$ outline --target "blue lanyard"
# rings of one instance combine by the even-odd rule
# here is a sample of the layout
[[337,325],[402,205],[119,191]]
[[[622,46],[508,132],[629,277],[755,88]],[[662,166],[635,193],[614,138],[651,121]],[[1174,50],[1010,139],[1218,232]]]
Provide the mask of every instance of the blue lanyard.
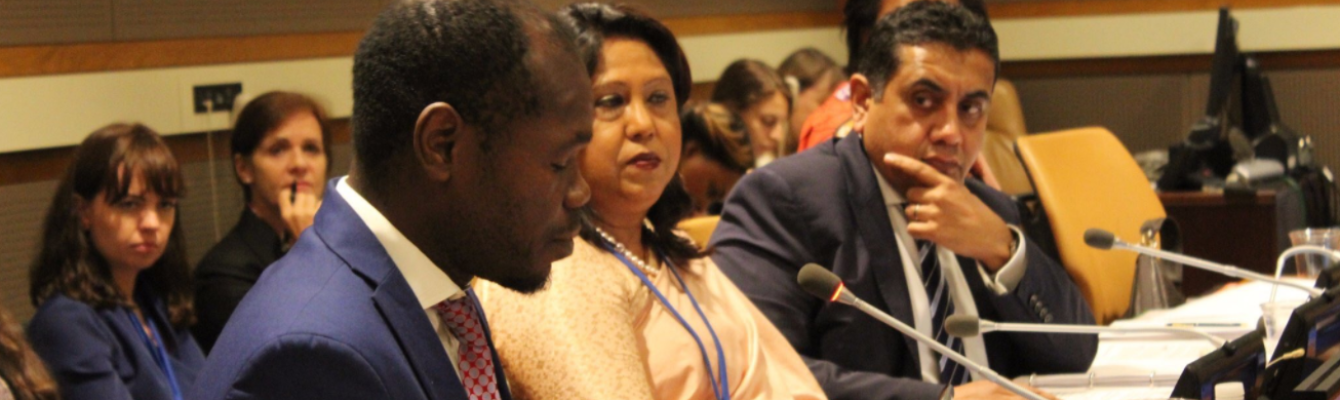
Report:
[[703,358],[714,393],[717,400],[730,400],[729,387],[727,382],[726,361],[721,343],[713,328],[681,277],[673,266],[668,260],[664,261],[668,268],[675,277],[704,323],[715,344],[718,360],[718,370],[714,377],[708,352],[699,334],[693,329],[676,309],[639,268],[622,254],[614,249],[611,244],[606,241],[602,240],[603,247],[626,265],[661,302],[691,335],[697,343]]
[[160,334],[152,320],[146,318],[146,324],[158,342],[156,343],[145,333],[138,318],[136,316],[133,311],[127,309],[126,314],[134,327],[154,358],[159,367],[165,374],[171,388],[174,400],[182,400],[182,394],[173,369],[171,365],[171,361],[163,345],[162,345],[164,337]]

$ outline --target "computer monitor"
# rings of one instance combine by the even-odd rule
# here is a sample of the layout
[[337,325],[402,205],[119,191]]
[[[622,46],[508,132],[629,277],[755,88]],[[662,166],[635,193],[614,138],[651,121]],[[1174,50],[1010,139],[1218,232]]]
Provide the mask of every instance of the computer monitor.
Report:
[[1216,384],[1224,382],[1242,382],[1247,399],[1256,399],[1259,394],[1265,364],[1264,343],[1264,331],[1259,328],[1251,332],[1229,342],[1219,349],[1206,355],[1187,365],[1175,386],[1171,397],[1191,399],[1209,400],[1214,398]]
[[[1271,360],[1278,360],[1278,365],[1272,365],[1262,393],[1273,399],[1284,399],[1291,398],[1292,391],[1305,378],[1313,373],[1323,364],[1340,354],[1340,288],[1329,290],[1295,309],[1282,333]],[[1282,356],[1299,349],[1304,349],[1303,357],[1286,359]]]
[[1241,59],[1236,38],[1237,22],[1230,16],[1228,7],[1219,9],[1219,20],[1216,32],[1216,42],[1211,69],[1210,90],[1205,113],[1201,120],[1194,124],[1185,140],[1169,148],[1169,162],[1158,182],[1160,190],[1199,190],[1204,178],[1221,179],[1229,174],[1235,163],[1234,152],[1226,133],[1226,110],[1232,96],[1233,79],[1241,70]]
[[1276,160],[1289,172],[1296,171],[1298,168],[1312,166],[1314,162],[1311,146],[1302,140],[1302,136],[1281,122],[1271,83],[1268,77],[1261,71],[1257,62],[1253,57],[1245,56],[1242,63],[1242,74],[1241,99],[1243,132],[1252,145],[1255,158]]
[[1332,265],[1332,266],[1321,271],[1315,283],[1315,287],[1325,290],[1331,289],[1340,286],[1340,265]]
[[1315,371],[1304,379],[1292,392],[1289,397],[1290,400],[1328,400],[1340,398],[1340,357],[1335,357],[1325,362]]

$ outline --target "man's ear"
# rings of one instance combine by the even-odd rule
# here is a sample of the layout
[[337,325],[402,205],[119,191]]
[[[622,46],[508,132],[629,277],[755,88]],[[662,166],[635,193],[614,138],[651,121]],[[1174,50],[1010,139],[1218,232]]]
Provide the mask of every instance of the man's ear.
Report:
[[463,121],[458,112],[450,105],[444,102],[435,102],[424,108],[416,122],[413,134],[413,153],[419,165],[430,179],[437,181],[445,181],[450,179],[454,157],[453,152],[463,133]]
[[851,100],[853,108],[852,127],[852,131],[858,133],[863,133],[869,110],[875,101],[874,94],[867,77],[862,74],[858,73],[853,75],[850,81]]

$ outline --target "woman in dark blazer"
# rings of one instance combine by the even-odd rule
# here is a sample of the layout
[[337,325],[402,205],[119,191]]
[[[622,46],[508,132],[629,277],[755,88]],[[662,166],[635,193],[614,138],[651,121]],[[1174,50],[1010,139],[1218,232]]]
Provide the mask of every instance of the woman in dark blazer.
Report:
[[54,375],[64,399],[179,400],[193,382],[205,358],[187,328],[193,319],[190,278],[181,229],[175,222],[178,198],[184,191],[180,167],[160,136],[142,125],[114,124],[94,132],[76,149],[74,159],[61,180],[44,223],[40,254],[30,271],[32,299],[38,310],[28,326],[29,341]]
[[302,94],[276,91],[263,94],[247,104],[239,113],[230,142],[235,175],[242,186],[246,204],[235,227],[202,258],[195,271],[196,303],[199,321],[192,331],[207,353],[212,347],[234,310],[267,266],[275,262],[312,222],[321,200],[330,163],[330,135],[325,111],[317,102]]

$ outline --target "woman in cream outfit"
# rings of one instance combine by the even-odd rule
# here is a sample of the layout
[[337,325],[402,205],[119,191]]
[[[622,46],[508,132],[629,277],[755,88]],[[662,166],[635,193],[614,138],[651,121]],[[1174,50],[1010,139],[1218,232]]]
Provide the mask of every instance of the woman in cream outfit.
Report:
[[790,344],[730,281],[689,240],[673,232],[674,225],[691,211],[690,201],[676,175],[681,149],[679,111],[692,85],[688,65],[673,35],[656,20],[625,7],[591,3],[572,5],[559,12],[559,19],[575,27],[592,75],[596,116],[593,126],[593,140],[574,165],[554,165],[558,168],[579,168],[593,190],[589,211],[572,256],[556,263],[547,289],[531,295],[518,294],[485,281],[476,290],[489,316],[494,339],[515,396],[524,399],[824,399],[821,388]]

